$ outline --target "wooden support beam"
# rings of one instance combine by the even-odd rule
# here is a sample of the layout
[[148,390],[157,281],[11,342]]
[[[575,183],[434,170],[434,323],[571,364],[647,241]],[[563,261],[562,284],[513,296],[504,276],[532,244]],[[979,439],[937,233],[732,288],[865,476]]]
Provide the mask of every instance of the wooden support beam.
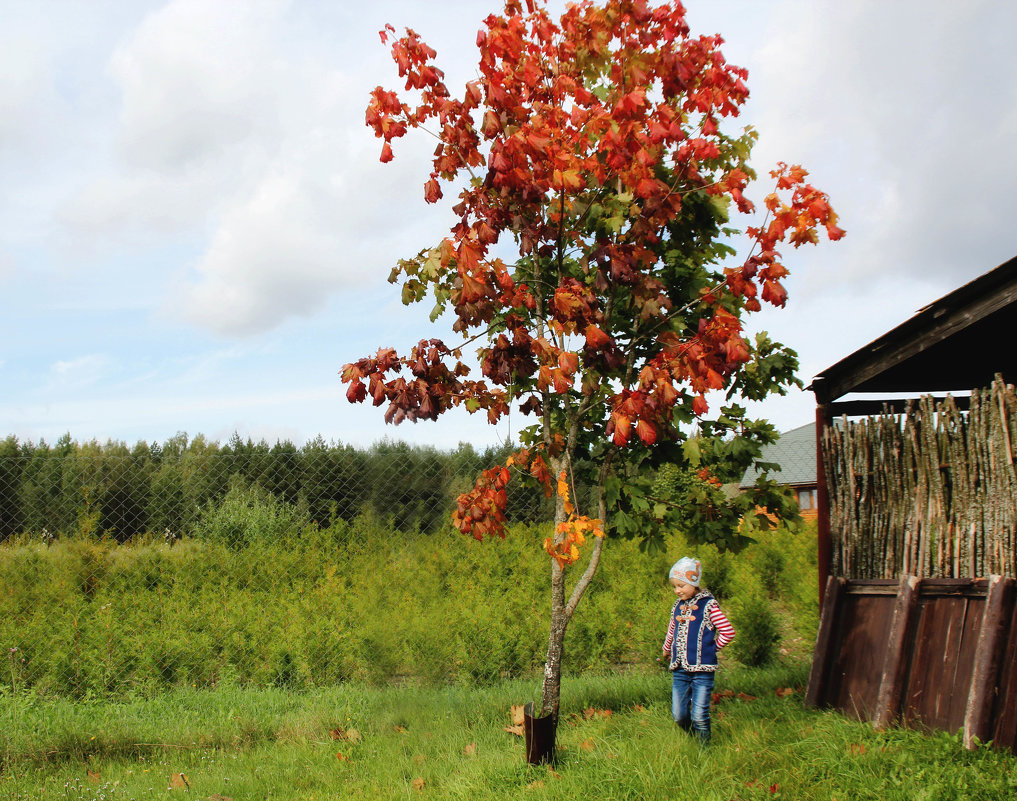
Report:
[[824,609],[824,593],[831,573],[832,555],[832,544],[830,528],[829,493],[822,455],[822,444],[824,431],[830,420],[828,406],[818,405],[816,411],[815,423],[816,443],[817,509],[817,550],[819,605],[820,609]]
[[980,742],[985,742],[992,738],[994,697],[998,682],[1001,652],[1004,646],[1005,631],[1013,602],[1013,580],[994,574],[990,579],[979,632],[971,681],[964,718],[964,743],[967,748],[972,749]]
[[873,719],[874,726],[878,729],[885,728],[896,723],[900,715],[901,703],[910,641],[912,636],[914,616],[919,593],[920,580],[914,576],[902,576],[900,582],[890,627],[889,637]]
[[839,601],[846,583],[843,578],[829,576],[825,589],[820,621],[805,701],[807,707],[817,707],[823,704],[824,683],[829,664],[834,656],[830,653],[833,642],[832,636],[835,628]]

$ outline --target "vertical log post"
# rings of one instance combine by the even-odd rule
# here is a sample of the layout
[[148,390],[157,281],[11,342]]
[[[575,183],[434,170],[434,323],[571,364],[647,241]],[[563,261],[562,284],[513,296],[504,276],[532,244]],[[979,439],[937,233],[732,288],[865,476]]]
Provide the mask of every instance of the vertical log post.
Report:
[[829,575],[823,596],[824,600],[821,611],[821,616],[805,700],[805,705],[809,707],[819,707],[823,701],[824,683],[830,661],[833,657],[830,653],[833,642],[833,636],[838,612],[839,600],[846,582],[841,578]]
[[918,596],[918,590],[920,581],[917,577],[904,575],[901,579],[891,622],[889,637],[873,719],[874,726],[878,729],[886,728],[897,721],[900,711],[910,638]]
[[830,527],[830,509],[828,488],[822,455],[822,449],[824,430],[830,422],[830,410],[827,404],[817,404],[815,423],[816,445],[817,507],[817,548],[819,605],[820,609],[824,610],[824,596],[828,580],[831,575],[832,547]]
[[985,742],[991,739],[993,706],[1008,615],[1013,593],[1013,580],[997,575],[990,576],[978,639],[964,722],[964,744],[970,750],[979,742]]

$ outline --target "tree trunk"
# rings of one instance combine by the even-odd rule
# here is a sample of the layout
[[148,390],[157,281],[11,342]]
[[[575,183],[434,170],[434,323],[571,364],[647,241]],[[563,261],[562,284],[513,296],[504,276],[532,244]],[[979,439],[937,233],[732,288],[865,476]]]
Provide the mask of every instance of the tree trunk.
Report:
[[551,560],[552,571],[551,620],[548,646],[542,688],[541,715],[551,715],[557,721],[559,711],[560,689],[565,634],[569,619],[566,609],[565,596],[565,573],[555,560]]

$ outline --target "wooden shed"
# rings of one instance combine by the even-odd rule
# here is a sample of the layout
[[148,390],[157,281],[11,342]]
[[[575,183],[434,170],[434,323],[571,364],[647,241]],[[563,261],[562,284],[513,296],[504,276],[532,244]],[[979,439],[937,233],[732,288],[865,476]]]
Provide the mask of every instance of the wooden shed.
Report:
[[[1014,581],[1017,576],[1017,395],[1017,350],[1011,345],[1017,325],[1017,261],[1016,257],[921,309],[912,318],[823,371],[809,386],[816,395],[818,547],[822,615],[807,697],[809,704],[831,706],[875,723],[964,731],[967,744],[991,740],[998,746],[1017,750],[1017,610]],[[878,399],[856,397],[861,393],[879,393]]]

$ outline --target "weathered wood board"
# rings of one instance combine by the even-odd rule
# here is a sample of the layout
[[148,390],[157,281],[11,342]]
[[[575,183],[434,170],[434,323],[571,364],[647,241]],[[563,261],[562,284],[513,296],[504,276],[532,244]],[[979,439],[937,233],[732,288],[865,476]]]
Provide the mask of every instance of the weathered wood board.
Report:
[[998,746],[1014,749],[1017,738],[1017,610],[1013,580],[995,576],[990,579],[917,579],[909,576],[900,581],[830,579],[806,701],[811,705],[832,707],[880,726],[899,723],[912,728],[964,731],[967,744],[991,738]]

